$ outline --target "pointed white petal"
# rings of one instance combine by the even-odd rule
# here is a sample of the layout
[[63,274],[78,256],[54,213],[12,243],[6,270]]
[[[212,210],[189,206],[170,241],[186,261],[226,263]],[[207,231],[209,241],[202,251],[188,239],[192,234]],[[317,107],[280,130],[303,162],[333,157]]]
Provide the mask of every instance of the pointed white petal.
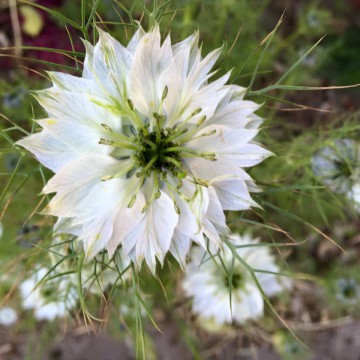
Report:
[[230,178],[212,182],[212,185],[216,191],[218,197],[223,209],[226,210],[231,210],[235,211],[240,210],[246,210],[253,206],[258,206],[256,202],[250,197],[249,191],[246,184],[244,180],[236,178]]
[[63,194],[74,191],[94,181],[96,182],[100,182],[102,177],[106,175],[115,175],[119,170],[121,168],[122,162],[115,159],[109,156],[99,155],[86,156],[82,157],[72,162],[63,168],[52,178],[48,182],[42,191],[45,193],[59,192]]
[[[199,231],[202,220],[206,212],[208,204],[208,198],[205,190],[199,186],[196,185],[192,182],[184,179],[181,189],[181,194],[191,200],[190,202],[186,201],[176,193],[172,193],[168,188],[163,190],[171,197],[172,195],[180,211],[179,222],[178,220],[177,228],[181,233],[193,238]],[[168,176],[168,181],[175,189],[178,181],[171,176]]]
[[[209,119],[209,123],[214,124],[219,124],[238,129],[245,128],[251,122],[253,122],[253,113],[259,109],[261,105],[255,103],[251,101],[242,100],[232,101],[232,102],[220,105],[216,111],[211,119]],[[261,122],[256,124],[260,125]]]
[[81,226],[73,224],[73,219],[71,218],[65,218],[59,217],[57,221],[54,226],[53,231],[54,235],[63,234],[71,234],[77,236],[81,233]]
[[54,85],[54,90],[64,90],[79,93],[93,95],[98,95],[99,89],[94,81],[90,80],[91,79],[82,78],[68,74],[59,72],[48,72],[48,76],[49,75]]
[[153,273],[155,273],[156,267],[156,258],[162,263],[166,254],[170,247],[171,240],[178,221],[178,216],[175,211],[173,201],[162,191],[160,198],[153,201],[145,213],[145,216],[136,228],[124,238],[124,253],[127,242],[136,243],[134,251],[131,255],[134,262],[140,267],[141,263],[144,259]]
[[159,27],[156,25],[153,30],[142,37],[136,50],[133,59],[130,77],[130,97],[134,104],[136,109],[148,116],[152,116],[153,113],[158,111],[163,89],[159,89],[159,85],[158,81],[161,74],[170,63],[172,59],[172,53],[170,39],[168,36],[162,45],[160,45],[160,34]]
[[[92,123],[81,123],[68,119],[43,119],[36,122],[46,130],[46,132],[59,139],[73,152],[79,155],[102,154],[107,155],[113,150],[113,146],[98,144],[101,138],[107,138],[109,134],[100,124]],[[103,123],[109,126],[107,118]]]
[[222,242],[220,236],[227,234],[229,230],[226,224],[225,216],[220,202],[217,196],[215,189],[211,185],[208,189],[209,195],[209,205],[207,210],[206,217],[203,221],[203,231],[206,235],[216,246],[220,246]]
[[186,257],[189,251],[191,243],[190,237],[182,233],[179,230],[175,229],[172,242],[171,243],[170,248],[169,250],[180,265],[182,269],[184,269],[186,264]]
[[250,167],[256,165],[261,162],[265,159],[269,157],[274,155],[273,153],[255,144],[251,143],[245,145],[241,148],[237,150],[237,152],[233,154],[227,155],[227,158],[233,160],[234,163],[241,167]]
[[191,69],[188,76],[189,82],[189,89],[196,90],[206,82],[208,78],[208,74],[221,54],[222,48],[214,50],[205,57],[204,59],[200,60],[199,56],[195,59],[194,64]]
[[82,123],[91,126],[96,125],[100,126],[103,122],[108,125],[114,130],[121,131],[121,119],[118,115],[114,115],[113,110],[114,106],[103,99],[92,96],[61,90],[56,90],[54,88],[39,92],[35,96],[40,104],[43,106],[48,113],[50,118],[68,119],[70,121]]
[[[242,289],[242,293],[243,292],[247,294],[241,302],[235,303],[234,314],[234,318],[240,323],[244,323],[250,319],[256,319],[262,316],[264,311],[264,301],[259,291],[255,285],[250,284],[246,284],[246,289]],[[242,294],[239,296],[243,296]]]
[[140,40],[144,37],[145,33],[140,23],[139,26],[137,30],[130,41],[127,46],[127,49],[130,53],[134,54],[139,44]]
[[17,140],[17,144],[23,147],[34,154],[38,161],[46,167],[55,172],[59,171],[59,170],[79,157],[79,154],[68,146],[65,142],[56,137],[48,131],[45,130],[40,133],[36,133],[29,136],[18,141]]
[[106,65],[110,72],[109,76],[120,97],[122,98],[123,102],[127,101],[129,81],[129,75],[133,58],[133,54],[125,47],[124,47],[116,40],[112,36],[105,32],[99,29],[99,35],[100,33],[99,41],[100,47],[104,57],[104,61]]
[[[230,75],[230,72],[226,74],[217,80],[212,82],[208,85],[206,85],[199,89],[194,88],[193,89],[189,79],[183,79],[177,70],[175,79],[176,79],[177,88],[178,94],[174,93],[173,97],[164,102],[167,109],[171,100],[176,103],[171,107],[172,111],[169,115],[169,126],[173,126],[175,124],[180,124],[185,121],[193,124],[197,123],[199,119],[205,116],[208,119],[212,117],[219,103],[228,91],[224,86]],[[191,115],[197,112],[200,108],[201,110],[197,115]],[[170,69],[168,74],[170,74],[175,71]]]
[[[220,154],[225,153],[229,154],[234,153],[236,154],[238,150],[255,137],[259,130],[253,129],[236,129],[221,125],[211,125],[207,126],[197,133],[198,139],[190,140],[186,145],[198,151],[205,152],[215,152],[215,154]],[[200,136],[202,135],[212,133],[210,132],[215,132],[214,134],[207,136]]]
[[200,51],[198,47],[199,36],[199,32],[197,30],[195,33],[182,41],[177,43],[172,46],[172,48],[174,55],[177,59],[177,64],[184,78],[187,77],[194,63],[195,59],[200,57]]
[[107,249],[110,257],[112,257],[116,249],[120,244],[124,242],[125,237],[130,233],[142,222],[145,215],[140,212],[145,205],[145,199],[141,192],[138,192],[136,200],[132,207],[123,206],[119,208],[114,220],[114,225],[113,232],[112,236],[107,243]]
[[210,161],[203,158],[189,158],[183,161],[189,173],[198,178],[211,181],[212,179],[220,177],[237,177],[246,180],[251,180],[251,177],[242,169],[234,164],[232,161],[222,154],[216,156],[218,161]]
[[92,44],[85,40],[83,40],[84,45],[86,50],[86,54],[84,62],[83,71],[83,75],[82,73],[83,78],[88,79],[93,79],[93,74],[91,69],[92,67],[93,59],[94,47]]

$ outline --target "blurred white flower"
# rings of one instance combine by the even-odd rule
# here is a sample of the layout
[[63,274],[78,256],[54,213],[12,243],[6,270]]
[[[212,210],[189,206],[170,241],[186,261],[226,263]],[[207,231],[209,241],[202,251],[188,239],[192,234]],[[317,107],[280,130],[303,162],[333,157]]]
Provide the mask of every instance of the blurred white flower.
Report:
[[210,83],[213,67],[222,49],[215,50],[203,58],[198,45],[199,36],[197,32],[183,41],[172,45],[169,35],[162,44],[158,24],[147,34],[140,27],[126,48],[102,30],[96,47],[85,41],[86,53],[82,78],[55,72],[49,73],[54,87],[37,93],[36,97],[48,114],[48,118],[37,121],[44,130],[18,141],[20,145],[32,152],[42,164],[56,173],[43,189],[43,193],[56,193],[44,212],[59,217],[55,231],[77,235],[82,241],[88,260],[106,248],[111,258],[120,244],[125,257],[129,257],[139,268],[144,259],[154,274],[157,260],[162,264],[166,254],[169,250],[183,267],[192,240],[206,248],[204,236],[217,247],[221,244],[220,235],[228,232],[223,210],[244,210],[256,205],[248,193],[257,190],[252,179],[243,169],[257,164],[272,154],[253,142],[262,120],[253,113],[259,108],[258,104],[243,99],[246,89],[236,85],[226,85],[230,72]]
[[360,182],[358,183],[353,185],[349,192],[346,195],[347,199],[349,199],[352,203],[356,211],[360,212]]
[[[46,268],[41,268],[34,272],[32,276],[21,283],[19,287],[23,302],[23,308],[28,310],[33,309],[35,318],[39,320],[53,320],[57,317],[65,317],[68,313],[72,309],[77,305],[78,295],[76,289],[76,279],[71,275],[60,276],[52,280],[46,280],[40,284],[39,283],[47,273],[50,270]],[[53,272],[50,276],[54,276]]]
[[14,324],[18,319],[18,316],[16,311],[10,307],[2,307],[4,308],[0,308],[0,324],[4,326],[10,326]]
[[0,239],[3,235],[4,229],[4,227],[2,223],[1,221],[0,224]]
[[[193,248],[191,255],[191,262],[186,266],[185,275],[182,286],[187,295],[193,297],[192,311],[199,316],[201,320],[212,321],[217,325],[230,324],[234,321],[243,325],[248,319],[257,319],[263,315],[264,307],[264,300],[259,290],[248,271],[240,261],[234,257],[229,247],[225,245],[224,251],[217,255],[211,256],[199,247]],[[279,269],[275,263],[268,247],[260,245],[257,239],[253,240],[249,235],[232,235],[229,239],[235,247],[238,255],[249,265],[254,269],[278,273]],[[266,296],[272,296],[289,287],[290,279],[282,279],[277,275],[257,272],[256,276]]]
[[312,168],[315,174],[323,184],[327,186],[337,193],[345,195],[351,194],[354,185],[360,185],[360,148],[358,143],[351,139],[336,139],[332,144],[322,148],[312,157]]

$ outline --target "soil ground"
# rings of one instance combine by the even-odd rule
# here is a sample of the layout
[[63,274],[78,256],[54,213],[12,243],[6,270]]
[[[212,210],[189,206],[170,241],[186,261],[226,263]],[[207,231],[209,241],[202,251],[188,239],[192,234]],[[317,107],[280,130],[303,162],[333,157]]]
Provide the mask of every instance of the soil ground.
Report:
[[[0,360],[130,360],[135,359],[131,345],[113,338],[108,334],[104,332],[97,335],[92,333],[87,333],[83,330],[75,329],[67,333],[62,340],[54,342],[39,359],[26,352],[26,337],[17,339],[16,343],[5,343],[0,340]],[[360,322],[347,317],[346,318],[323,324],[310,324],[306,326],[302,325],[296,331],[302,341],[308,345],[309,350],[305,356],[289,356],[289,359],[314,360],[360,360]],[[271,346],[265,344],[259,347],[252,346],[245,348],[239,348],[236,339],[226,341],[222,340],[217,343],[215,341],[209,348],[202,353],[202,358],[208,360],[281,360],[281,358]],[[163,334],[159,333],[154,329],[149,330],[158,354],[158,360],[192,360],[193,356],[183,342],[179,333],[174,325],[168,323],[161,327]]]

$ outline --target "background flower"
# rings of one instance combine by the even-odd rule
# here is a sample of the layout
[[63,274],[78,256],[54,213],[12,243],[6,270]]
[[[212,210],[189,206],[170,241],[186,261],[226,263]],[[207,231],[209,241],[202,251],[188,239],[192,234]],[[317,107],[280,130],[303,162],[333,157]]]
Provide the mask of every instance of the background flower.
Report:
[[[23,300],[23,309],[33,309],[35,318],[39,320],[53,320],[57,317],[63,317],[67,315],[69,310],[73,309],[76,306],[78,297],[75,285],[76,283],[76,279],[69,275],[59,277],[53,280],[47,280],[43,281],[44,276],[48,273],[49,269],[45,268],[41,268],[33,273],[33,275],[20,284],[19,288],[21,296]],[[40,284],[38,283],[44,281]]]
[[18,319],[18,316],[15,310],[10,307],[6,307],[8,306],[0,308],[0,324],[4,326],[10,326],[14,324]]
[[328,186],[334,191],[341,194],[348,194],[352,189],[355,184],[359,183],[360,179],[360,149],[358,143],[351,139],[336,139],[333,143],[320,149],[312,158],[312,166],[314,173],[324,185]]
[[[202,249],[198,247],[193,249],[191,253],[191,262],[187,265],[182,286],[187,295],[193,297],[192,311],[202,319],[214,321],[217,325],[230,324],[234,321],[243,324],[250,319],[257,319],[263,315],[264,307],[264,300],[262,295],[245,266],[234,257],[230,248],[225,245],[224,250],[215,255],[209,255]],[[251,268],[278,273],[279,269],[266,245],[262,246],[257,239],[253,239],[248,235],[232,235],[229,240],[236,248],[237,253]],[[272,296],[289,287],[290,283],[288,279],[280,279],[277,275],[266,273],[256,273],[257,278],[266,296]]]

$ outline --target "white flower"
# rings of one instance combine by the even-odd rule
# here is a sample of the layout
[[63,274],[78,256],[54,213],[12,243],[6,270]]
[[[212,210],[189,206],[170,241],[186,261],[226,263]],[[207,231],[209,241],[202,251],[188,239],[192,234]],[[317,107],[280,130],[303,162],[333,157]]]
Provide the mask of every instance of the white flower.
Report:
[[2,307],[4,308],[0,308],[0,324],[4,326],[10,326],[14,324],[18,319],[18,316],[15,310],[10,307]]
[[[53,320],[57,317],[63,317],[67,315],[69,311],[75,307],[78,299],[76,289],[74,286],[74,279],[70,275],[60,276],[53,280],[45,281],[39,285],[38,284],[44,277],[50,269],[42,268],[36,271],[32,276],[20,284],[19,288],[23,301],[23,307],[26,309],[33,309],[35,317],[39,320]],[[52,277],[55,274],[51,274]]]
[[4,231],[4,227],[1,221],[0,224],[0,239],[3,235]]
[[[264,300],[261,293],[245,267],[238,259],[234,258],[230,249],[225,244],[224,251],[218,255],[209,255],[202,249],[198,247],[192,249],[192,259],[185,269],[185,276],[182,286],[187,295],[193,297],[192,311],[205,321],[214,321],[216,325],[231,324],[233,320],[241,324],[250,319],[257,319],[263,315],[264,307]],[[230,240],[237,249],[237,254],[249,265],[254,269],[278,273],[279,269],[275,263],[268,247],[259,245],[258,240],[254,240],[248,235],[240,236],[232,235]],[[257,278],[266,296],[272,296],[290,286],[289,282],[273,274],[256,272]]]
[[223,210],[244,210],[256,205],[248,192],[258,190],[244,168],[256,165],[271,154],[252,141],[262,120],[254,114],[260,105],[243,99],[246,89],[235,85],[226,85],[230,72],[210,83],[213,67],[222,49],[215,50],[202,59],[198,43],[198,32],[173,46],[169,36],[161,43],[158,25],[146,34],[140,27],[126,48],[101,29],[99,42],[94,46],[85,41],[86,53],[82,78],[61,73],[50,72],[54,87],[37,93],[36,98],[48,114],[48,118],[37,121],[43,130],[17,142],[33,153],[41,163],[56,173],[43,189],[43,193],[56,193],[46,209],[46,213],[59,217],[54,231],[77,235],[82,241],[88,260],[105,248],[111,257],[120,244],[125,257],[129,257],[139,268],[144,259],[154,274],[157,258],[162,263],[169,250],[183,267],[192,240],[204,247],[207,239],[218,247],[221,243],[220,235],[228,232]]
[[336,139],[331,145],[321,148],[312,158],[312,167],[315,175],[319,178],[322,183],[330,188],[334,191],[340,194],[347,195],[351,198],[352,189],[355,184],[360,184],[360,148],[358,143],[351,139]]
[[354,184],[350,190],[346,195],[347,199],[349,199],[352,203],[356,211],[360,212],[360,182],[355,184]]

